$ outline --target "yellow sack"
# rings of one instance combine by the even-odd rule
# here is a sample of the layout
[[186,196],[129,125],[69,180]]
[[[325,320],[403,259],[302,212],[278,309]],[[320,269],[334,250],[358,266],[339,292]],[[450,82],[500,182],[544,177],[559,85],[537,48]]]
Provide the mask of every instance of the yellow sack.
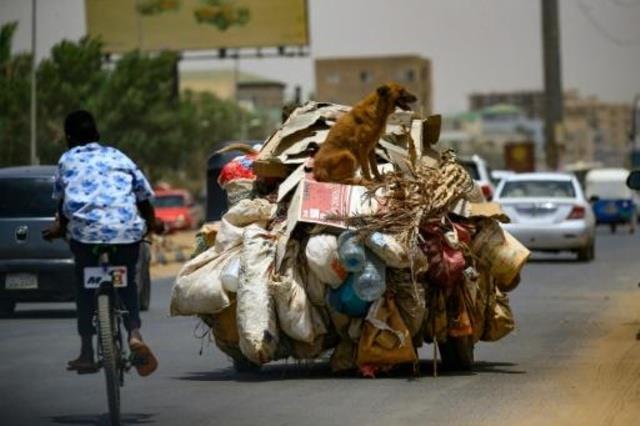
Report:
[[495,299],[487,307],[487,312],[485,320],[485,328],[481,340],[486,341],[496,341],[502,338],[511,332],[515,327],[514,317],[510,307],[508,297],[497,288],[495,290]]
[[417,357],[410,334],[402,319],[394,301],[390,296],[386,296],[373,303],[366,318],[359,342],[356,363],[359,366],[370,364],[379,365],[392,365],[404,363],[413,363],[417,361]]

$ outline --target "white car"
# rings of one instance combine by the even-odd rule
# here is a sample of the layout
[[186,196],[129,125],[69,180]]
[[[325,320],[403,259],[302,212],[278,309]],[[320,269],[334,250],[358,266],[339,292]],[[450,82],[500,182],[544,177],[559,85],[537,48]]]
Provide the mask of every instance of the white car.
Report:
[[477,155],[473,155],[471,158],[460,158],[459,163],[464,166],[467,171],[474,180],[479,186],[482,191],[482,193],[487,201],[491,201],[494,196],[495,188],[491,179],[491,171],[484,159]]
[[589,261],[594,258],[595,220],[590,204],[586,199],[579,183],[573,175],[558,173],[524,173],[505,177],[497,188],[495,201],[501,204],[505,212],[511,218],[511,222],[503,227],[531,250],[548,251],[571,251],[577,253],[579,261]]

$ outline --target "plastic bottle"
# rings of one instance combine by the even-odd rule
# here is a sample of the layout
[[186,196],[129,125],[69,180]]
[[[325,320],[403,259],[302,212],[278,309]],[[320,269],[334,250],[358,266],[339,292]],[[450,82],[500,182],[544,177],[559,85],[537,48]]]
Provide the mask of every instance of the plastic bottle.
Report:
[[220,279],[223,288],[227,291],[237,293],[238,285],[240,277],[240,268],[241,268],[239,256],[236,256],[227,261],[221,273]]
[[359,272],[354,274],[354,280],[353,287],[355,292],[358,297],[365,301],[371,302],[376,300],[382,296],[386,289],[386,268],[384,262],[369,250],[365,250],[366,258],[364,268]]
[[367,314],[370,303],[365,301],[358,297],[353,288],[355,278],[354,274],[349,274],[345,282],[341,286],[336,289],[331,289],[327,297],[329,305],[338,312],[353,317],[361,317]]
[[339,257],[346,270],[350,272],[357,272],[362,271],[365,265],[366,256],[365,255],[365,248],[358,240],[356,234],[352,231],[345,231],[338,237],[338,251]]

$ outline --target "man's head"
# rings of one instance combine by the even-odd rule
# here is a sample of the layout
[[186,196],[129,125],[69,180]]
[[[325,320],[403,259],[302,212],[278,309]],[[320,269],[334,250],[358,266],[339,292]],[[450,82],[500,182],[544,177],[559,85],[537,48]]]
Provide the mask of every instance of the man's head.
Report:
[[77,146],[81,146],[91,142],[95,142],[99,140],[100,136],[93,116],[88,111],[82,110],[77,110],[67,115],[65,119],[64,126],[65,133],[69,149]]

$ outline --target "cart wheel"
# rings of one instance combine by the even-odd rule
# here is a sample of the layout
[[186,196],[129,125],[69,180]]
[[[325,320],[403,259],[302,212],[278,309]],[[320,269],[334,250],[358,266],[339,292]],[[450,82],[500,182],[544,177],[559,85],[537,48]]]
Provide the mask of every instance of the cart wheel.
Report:
[[613,223],[611,224],[610,225],[610,230],[612,234],[615,234],[617,229],[617,224]]

